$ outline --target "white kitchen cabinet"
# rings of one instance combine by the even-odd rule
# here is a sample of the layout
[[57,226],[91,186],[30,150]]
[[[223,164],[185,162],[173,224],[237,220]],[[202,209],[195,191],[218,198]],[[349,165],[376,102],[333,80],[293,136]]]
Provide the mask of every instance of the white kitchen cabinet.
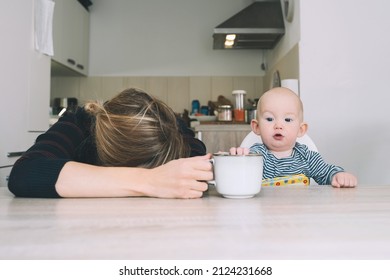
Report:
[[54,0],[55,4],[53,20],[53,33],[54,53],[53,60],[58,63],[66,67],[83,75],[88,75],[89,53],[89,12],[76,0]]
[[1,187],[4,183],[12,166],[18,157],[18,153],[26,150],[32,145],[38,134],[48,129],[49,125],[50,78],[50,57],[37,52],[34,47],[34,1],[28,0],[18,1],[0,1],[0,34],[2,41],[0,55],[0,75],[1,79],[0,88],[0,95],[1,99],[0,106],[0,161]]

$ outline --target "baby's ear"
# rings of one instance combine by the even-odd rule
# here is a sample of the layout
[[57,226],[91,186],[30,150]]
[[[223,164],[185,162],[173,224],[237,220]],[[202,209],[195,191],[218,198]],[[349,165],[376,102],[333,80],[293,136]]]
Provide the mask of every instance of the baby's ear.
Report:
[[302,122],[299,129],[298,137],[301,137],[305,135],[308,129],[308,124],[304,122]]
[[260,127],[258,121],[256,119],[252,119],[251,122],[251,128],[253,132],[257,135],[260,135]]

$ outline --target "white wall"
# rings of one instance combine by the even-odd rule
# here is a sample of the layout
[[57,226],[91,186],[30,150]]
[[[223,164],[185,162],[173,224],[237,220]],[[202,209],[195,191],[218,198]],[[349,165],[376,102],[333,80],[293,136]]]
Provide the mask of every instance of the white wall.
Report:
[[388,13],[390,6],[390,2],[386,0],[363,1],[349,0],[308,1],[302,0],[300,4],[301,8],[300,76],[300,84],[301,96],[305,105],[305,116],[310,125],[309,132],[327,161],[336,163],[357,174],[361,183],[390,184],[390,112],[389,108],[390,98],[389,82],[390,48],[390,38],[389,34],[390,20]]
[[259,50],[212,50],[213,43],[212,36],[214,27],[221,23],[239,11],[253,2],[252,0],[129,0],[94,0],[91,7],[90,54],[90,76],[244,76],[265,75],[260,67],[263,52]]
[[[276,65],[281,59],[285,57],[288,52],[295,46],[299,43],[300,39],[300,0],[293,0],[293,5],[289,8],[293,10],[293,17],[291,22],[285,20],[285,27],[286,31],[285,34],[277,45],[272,50],[268,50],[265,52],[266,56],[266,62],[270,70],[268,75],[273,75],[272,67]],[[284,5],[282,5],[283,11],[284,9]],[[283,4],[284,1],[285,0],[281,0]],[[291,77],[284,77],[287,78],[293,78]]]

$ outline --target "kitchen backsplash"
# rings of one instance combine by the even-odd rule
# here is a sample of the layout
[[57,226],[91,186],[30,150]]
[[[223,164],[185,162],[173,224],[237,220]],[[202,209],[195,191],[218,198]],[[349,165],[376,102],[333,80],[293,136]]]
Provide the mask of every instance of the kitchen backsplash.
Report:
[[83,104],[86,100],[106,100],[122,90],[131,87],[136,87],[144,90],[162,100],[172,107],[174,111],[180,113],[185,109],[190,110],[192,100],[198,99],[202,105],[207,105],[208,101],[216,101],[220,94],[233,101],[232,91],[236,89],[242,89],[247,91],[245,99],[252,99],[259,98],[265,88],[263,84],[263,77],[241,76],[230,77],[222,76],[203,76],[199,77],[51,77],[51,105],[56,97],[74,97],[79,100],[79,104]]

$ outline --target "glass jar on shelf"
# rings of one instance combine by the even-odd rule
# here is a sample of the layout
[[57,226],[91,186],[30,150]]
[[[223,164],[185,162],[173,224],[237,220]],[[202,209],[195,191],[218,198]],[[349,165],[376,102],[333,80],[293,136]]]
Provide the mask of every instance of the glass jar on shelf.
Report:
[[232,117],[232,106],[230,105],[219,105],[218,108],[218,121],[231,122],[233,118]]

